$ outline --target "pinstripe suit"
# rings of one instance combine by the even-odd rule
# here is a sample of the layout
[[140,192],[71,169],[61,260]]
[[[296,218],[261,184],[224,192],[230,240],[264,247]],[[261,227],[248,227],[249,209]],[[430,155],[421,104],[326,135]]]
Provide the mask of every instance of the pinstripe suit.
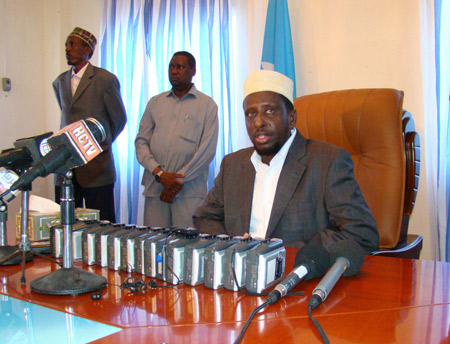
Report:
[[[345,150],[321,141],[305,139],[298,131],[282,168],[276,191],[274,202],[268,226],[266,237],[282,238],[287,246],[300,247],[311,240],[318,240],[326,247],[342,238],[353,237],[363,248],[367,254],[378,248],[378,234],[375,221],[353,176],[353,165],[351,157]],[[255,171],[250,159],[255,148],[250,147],[228,155],[223,159],[220,171],[215,180],[215,184],[202,205],[197,210],[194,216],[195,225],[202,232],[218,234],[223,233],[233,236],[248,233],[249,228],[255,176]]]

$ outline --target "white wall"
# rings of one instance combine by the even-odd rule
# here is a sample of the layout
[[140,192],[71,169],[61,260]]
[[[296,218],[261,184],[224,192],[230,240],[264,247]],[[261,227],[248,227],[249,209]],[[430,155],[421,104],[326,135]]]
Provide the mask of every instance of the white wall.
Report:
[[[419,0],[382,0],[372,1],[350,0],[288,0],[295,55],[297,87],[298,95],[341,89],[371,87],[390,87],[405,91],[404,107],[413,114],[424,146],[424,114],[421,65]],[[15,139],[57,129],[59,124],[59,112],[50,84],[58,74],[67,69],[63,48],[66,37],[75,25],[91,30],[99,39],[99,32],[102,4],[101,0],[0,0],[0,77],[7,76],[11,78],[13,89],[7,97],[0,93],[0,112],[3,126],[0,137],[0,149],[11,147]],[[251,70],[259,67],[262,45],[262,36],[268,0],[248,0],[249,41],[248,50],[248,66]],[[410,232],[422,234],[425,240],[421,259],[431,259],[430,230],[428,221],[427,190],[425,169],[422,168],[418,195],[410,226]],[[52,183],[44,180],[33,183],[33,193],[53,198]],[[16,200],[10,204],[10,219],[17,210]],[[97,62],[97,53],[94,53],[93,64]],[[9,232],[13,231],[13,225],[9,223]],[[9,233],[9,241],[13,241],[13,234]],[[422,162],[426,157],[422,148]],[[6,33],[3,25],[6,18]],[[3,12],[6,4],[6,16]]]
[[[0,91],[0,113],[2,126],[0,140],[1,149],[13,147],[13,142],[19,138],[31,136],[49,131],[46,120],[46,102],[44,89],[49,86],[44,83],[45,74],[43,69],[45,53],[43,20],[44,8],[41,1],[15,1],[1,0],[1,39],[1,55],[0,77],[10,77],[12,85],[12,91],[7,95]],[[14,215],[18,211],[20,200],[16,199],[8,205],[8,243],[14,242],[14,229],[13,225]],[[43,180],[37,180],[33,185],[33,193],[47,193],[47,183]]]
[[[0,149],[11,148],[16,139],[35,135],[50,131],[54,131],[59,128],[60,112],[50,83],[62,72],[68,69],[64,53],[64,44],[67,36],[75,26],[80,26],[90,30],[98,37],[102,4],[100,0],[0,0],[0,78],[9,77],[12,83],[12,91],[6,96],[0,89],[0,115],[2,126],[0,130]],[[33,183],[33,194],[53,199],[53,180],[51,175],[45,179],[39,178]],[[20,207],[20,199],[14,199],[8,206],[8,243],[12,245],[15,241],[14,224],[14,218]],[[97,52],[92,59],[93,63],[97,63]]]
[[431,251],[425,163],[426,158],[424,146],[425,130],[421,53],[419,0],[379,0],[375,1],[343,0],[326,1],[306,0],[301,1],[289,0],[289,4],[293,42],[295,49],[296,75],[298,95],[334,90],[356,88],[393,88],[405,91],[404,108],[411,112],[415,118],[416,128],[421,136],[422,158],[420,182],[416,203],[410,223],[410,233],[421,234],[424,238],[424,245],[421,256],[422,260],[433,258]]

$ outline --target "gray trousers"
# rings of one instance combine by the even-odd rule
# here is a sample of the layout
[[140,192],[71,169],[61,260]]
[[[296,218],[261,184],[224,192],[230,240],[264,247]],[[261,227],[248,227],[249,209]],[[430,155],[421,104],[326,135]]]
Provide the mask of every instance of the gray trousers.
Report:
[[145,197],[144,222],[144,226],[161,227],[177,226],[188,227],[193,227],[193,221],[192,217],[196,209],[202,202],[204,198],[197,198],[193,197],[189,198],[179,198],[175,197],[172,204],[163,202],[157,197]]

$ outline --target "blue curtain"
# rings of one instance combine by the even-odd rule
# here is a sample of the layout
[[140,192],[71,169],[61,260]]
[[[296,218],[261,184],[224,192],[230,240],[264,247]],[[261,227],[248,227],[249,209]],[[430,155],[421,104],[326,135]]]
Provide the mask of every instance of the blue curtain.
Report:
[[435,150],[437,151],[436,158],[436,178],[435,183],[432,187],[436,188],[436,209],[431,209],[432,215],[436,217],[438,258],[440,260],[450,261],[450,242],[449,207],[450,185],[449,171],[450,163],[450,139],[449,116],[450,74],[450,1],[435,0],[435,57],[436,79],[436,103],[437,111],[436,127],[434,130],[437,136]]
[[167,75],[168,65],[174,52],[182,50],[190,51],[197,59],[197,71],[194,82],[198,89],[214,98],[219,108],[219,137],[215,160],[210,165],[210,186],[219,169],[221,160],[224,155],[233,151],[232,136],[233,119],[230,115],[232,106],[237,102],[231,69],[233,57],[229,50],[230,42],[231,4],[226,0],[105,0],[100,35],[100,66],[116,74],[120,81],[122,95],[127,112],[128,121],[123,133],[119,137],[113,147],[118,177],[115,187],[116,213],[118,221],[133,224],[142,224],[143,198],[140,182],[143,171],[136,158],[134,143],[140,120],[149,99],[153,96],[171,88]]

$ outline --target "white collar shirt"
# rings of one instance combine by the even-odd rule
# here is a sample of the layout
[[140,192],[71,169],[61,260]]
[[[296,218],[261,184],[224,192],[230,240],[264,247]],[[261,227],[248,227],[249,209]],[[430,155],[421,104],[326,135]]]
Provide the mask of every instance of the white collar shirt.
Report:
[[72,68],[71,77],[71,86],[72,96],[74,96],[81,79],[85,72],[89,63],[88,63],[76,73],[74,72],[74,68]]
[[263,163],[261,157],[255,150],[250,159],[256,171],[253,195],[249,233],[253,237],[265,238],[275,196],[278,181],[288,152],[296,134],[296,129],[292,129],[290,138],[285,143],[276,155],[272,159],[269,165]]

